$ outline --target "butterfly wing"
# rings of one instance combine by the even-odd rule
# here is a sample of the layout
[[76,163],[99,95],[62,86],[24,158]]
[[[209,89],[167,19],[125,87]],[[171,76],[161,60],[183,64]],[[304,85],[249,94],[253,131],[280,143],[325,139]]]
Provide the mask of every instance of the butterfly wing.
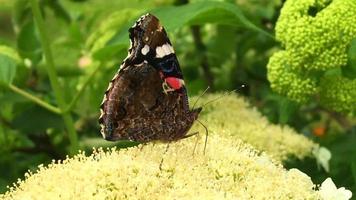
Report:
[[160,23],[157,17],[151,14],[144,15],[129,29],[131,46],[129,50],[130,56],[124,61],[128,64],[135,64],[145,61],[154,67],[159,71],[161,77],[164,81],[163,86],[164,91],[167,92],[174,91],[179,93],[183,98],[185,110],[188,111],[189,109],[187,92],[184,81],[183,75],[177,58],[174,50],[167,34],[164,28]]
[[112,79],[106,92],[101,107],[101,114],[99,121],[104,138],[108,140],[115,140],[126,139],[134,141],[145,142],[156,140],[170,141],[179,139],[184,137],[198,116],[200,108],[190,111],[182,74],[176,57],[170,42],[164,29],[159,23],[158,19],[152,15],[148,14],[141,17],[129,31],[130,35],[131,45],[128,56],[123,63],[120,70],[116,76]]
[[[102,115],[99,120],[102,127],[101,131],[104,137],[109,140],[128,139],[136,140],[130,136],[134,134],[132,130],[135,126],[140,132],[145,131],[144,127],[149,127],[150,111],[156,109],[158,102],[156,101],[164,96],[160,91],[156,89],[161,87],[161,80],[155,69],[151,67],[146,63],[142,63],[134,66],[129,66],[121,69],[116,76],[112,79],[104,96],[104,100],[101,106],[102,111]],[[149,135],[146,133],[142,135]]]

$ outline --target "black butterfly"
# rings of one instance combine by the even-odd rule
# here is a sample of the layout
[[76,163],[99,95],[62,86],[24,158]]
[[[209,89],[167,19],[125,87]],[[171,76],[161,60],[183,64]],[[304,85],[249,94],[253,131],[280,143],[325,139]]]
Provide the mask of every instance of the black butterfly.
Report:
[[141,142],[146,142],[154,140],[169,141],[174,141],[187,137],[187,133],[200,113],[201,107],[189,111],[187,92],[180,66],[170,41],[165,30],[160,24],[158,19],[151,14],[146,14],[136,21],[135,25],[129,29],[131,46],[129,49],[129,54],[120,67],[120,69],[110,82],[101,105],[101,114],[99,121],[101,128],[101,132],[104,138],[111,141],[124,139]]

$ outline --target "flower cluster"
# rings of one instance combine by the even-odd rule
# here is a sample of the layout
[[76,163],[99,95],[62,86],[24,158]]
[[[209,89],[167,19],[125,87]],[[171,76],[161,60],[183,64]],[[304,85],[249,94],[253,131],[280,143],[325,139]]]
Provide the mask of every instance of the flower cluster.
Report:
[[344,112],[351,110],[356,110],[356,79],[353,80],[340,77],[341,76],[325,76],[321,81],[321,90],[323,91],[320,96],[321,103],[328,107],[334,108],[335,111]]
[[[339,70],[348,65],[348,51],[356,34],[356,23],[354,23],[356,16],[356,1],[352,0],[287,0],[282,8],[281,13],[276,25],[276,39],[281,42],[284,49],[276,52],[270,59],[268,66],[268,78],[274,90],[298,102],[304,102],[308,100],[314,95],[324,95],[323,104],[335,110],[344,103],[354,105],[355,100],[349,97],[344,101],[340,101],[345,95],[348,96],[348,90],[329,89],[326,92],[322,80],[330,70]],[[347,88],[356,88],[356,83],[338,73],[338,80],[342,80],[342,82],[348,84]],[[345,111],[356,111],[356,106],[348,106],[341,110]],[[331,97],[323,94],[326,93],[336,93],[337,97]],[[336,103],[329,103],[336,99]],[[332,84],[338,84],[338,82],[332,82]],[[341,89],[346,89],[342,86]]]
[[[199,119],[207,126],[211,135],[215,134],[222,135],[228,135],[234,138],[241,139],[245,142],[251,144],[254,148],[267,153],[275,159],[281,161],[286,160],[289,156],[293,156],[297,158],[301,159],[312,154],[313,149],[319,148],[317,144],[313,142],[304,136],[298,133],[288,126],[281,126],[270,123],[267,118],[261,115],[256,109],[251,107],[243,98],[239,98],[235,95],[225,95],[221,100],[215,101],[209,104],[203,108],[203,112]],[[201,102],[207,102],[220,97],[224,94],[211,94],[202,98]],[[192,131],[197,131],[203,135],[205,131],[199,124],[195,125]]]
[[[62,161],[55,162],[45,167],[40,165],[37,172],[25,174],[25,180],[20,180],[4,194],[0,195],[0,199],[128,199],[287,199],[320,199],[320,193],[315,190],[315,186],[309,177],[296,169],[287,170],[283,168],[279,159],[285,158],[287,154],[306,155],[315,144],[286,127],[282,128],[271,124],[243,100],[233,95],[223,96],[223,101],[217,101],[204,107],[205,113],[201,115],[201,120],[206,122],[211,131],[209,137],[206,151],[203,153],[205,137],[201,134],[175,142],[170,143],[167,153],[165,152],[167,144],[155,143],[124,149],[96,149],[89,157],[82,153]],[[202,101],[208,101],[220,95],[207,95]],[[267,154],[255,149],[266,150]],[[254,145],[245,144],[241,139]],[[193,129],[201,131],[197,125]]]
[[[82,153],[61,162],[53,163],[46,167],[41,166],[36,173],[27,173],[25,181],[19,181],[16,187],[11,188],[9,192],[0,197],[0,199],[119,199],[283,199],[287,197],[291,199],[317,199],[319,194],[314,190],[314,185],[309,177],[296,169],[286,170],[274,162],[265,154],[260,154],[249,146],[244,144],[240,141],[229,137],[214,135],[209,137],[209,147],[204,155],[199,147],[193,156],[194,147],[196,139],[193,137],[170,144],[168,151],[165,154],[166,144],[152,144],[120,150],[113,149],[105,151],[96,149],[92,155],[87,157]],[[198,146],[202,147],[204,140],[200,140]],[[160,163],[163,158],[161,169]]]

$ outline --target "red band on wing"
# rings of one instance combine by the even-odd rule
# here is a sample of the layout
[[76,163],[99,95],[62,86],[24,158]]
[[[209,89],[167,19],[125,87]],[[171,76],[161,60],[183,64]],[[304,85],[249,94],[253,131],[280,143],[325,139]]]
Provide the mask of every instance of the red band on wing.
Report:
[[164,79],[166,80],[165,81],[169,84],[168,85],[175,90],[177,90],[181,88],[182,87],[182,83],[180,79],[175,77],[168,77]]

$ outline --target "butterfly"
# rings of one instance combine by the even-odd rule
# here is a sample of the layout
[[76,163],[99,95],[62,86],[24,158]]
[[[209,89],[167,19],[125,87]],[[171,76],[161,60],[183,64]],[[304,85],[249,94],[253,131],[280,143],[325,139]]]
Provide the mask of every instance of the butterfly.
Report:
[[185,86],[183,75],[178,61],[171,43],[165,30],[156,16],[149,14],[141,16],[129,30],[130,46],[127,56],[122,63],[119,70],[112,79],[104,95],[103,101],[100,107],[101,114],[99,119],[99,123],[101,127],[101,133],[105,139],[110,141],[123,140],[128,140],[140,142],[146,142],[158,140],[166,142],[175,141],[189,136],[187,134],[193,124],[197,119],[202,108],[198,108],[190,110],[188,101],[187,90]]

